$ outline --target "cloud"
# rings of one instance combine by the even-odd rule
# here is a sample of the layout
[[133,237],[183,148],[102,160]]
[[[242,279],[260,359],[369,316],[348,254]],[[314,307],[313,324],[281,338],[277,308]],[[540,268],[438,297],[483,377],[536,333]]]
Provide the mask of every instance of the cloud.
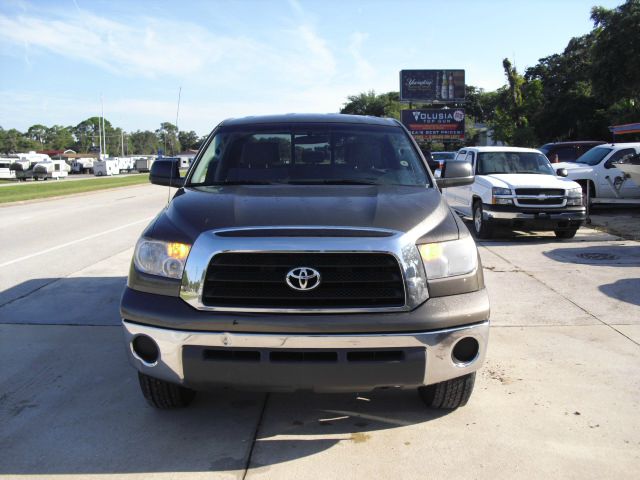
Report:
[[361,52],[364,41],[368,38],[368,34],[360,32],[354,32],[351,36],[348,50],[355,62],[356,72],[358,76],[364,79],[370,79],[375,73],[374,69],[370,64],[363,56]]
[[0,41],[24,50],[23,57],[28,62],[28,54],[33,56],[36,52],[50,53],[88,64],[118,75],[152,78],[163,76],[182,77],[215,72],[215,79],[222,73],[217,67],[223,65],[223,78],[241,74],[249,69],[261,68],[275,75],[288,76],[290,80],[306,82],[317,75],[330,76],[335,72],[335,60],[324,39],[319,36],[309,24],[303,23],[295,29],[283,31],[288,38],[282,38],[279,46],[266,44],[241,35],[228,36],[216,34],[194,23],[151,17],[122,18],[116,21],[78,8],[63,12],[57,11],[48,15],[22,14],[11,16],[0,14]]

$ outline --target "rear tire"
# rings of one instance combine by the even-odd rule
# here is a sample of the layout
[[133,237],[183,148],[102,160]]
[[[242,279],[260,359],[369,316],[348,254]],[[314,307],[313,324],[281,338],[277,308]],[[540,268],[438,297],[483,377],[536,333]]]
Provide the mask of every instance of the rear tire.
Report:
[[574,238],[577,232],[577,229],[573,229],[569,230],[554,230],[555,236],[559,239],[569,239]]
[[147,401],[152,407],[160,409],[167,409],[182,408],[188,406],[195,397],[196,392],[190,389],[171,383],[151,377],[142,373],[138,372],[139,383],[143,395]]
[[482,204],[480,201],[476,201],[473,206],[473,221],[474,231],[477,238],[482,239],[489,239],[492,235],[492,227],[488,221],[483,219],[483,213]]
[[441,409],[455,409],[466,405],[473,391],[476,373],[474,372],[464,376],[427,386],[418,388],[418,392],[422,400],[428,408]]

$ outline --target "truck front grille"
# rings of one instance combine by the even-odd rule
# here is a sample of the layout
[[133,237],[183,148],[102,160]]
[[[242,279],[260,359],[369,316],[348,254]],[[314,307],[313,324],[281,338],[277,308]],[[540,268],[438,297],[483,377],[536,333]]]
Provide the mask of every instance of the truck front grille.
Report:
[[529,188],[521,188],[519,189],[515,189],[517,204],[525,206],[562,206],[564,203],[565,190],[561,189]]
[[565,191],[562,189],[555,189],[533,188],[520,188],[515,190],[516,195],[536,195],[559,196],[564,196]]
[[[311,253],[299,252],[277,253],[249,253],[233,252],[215,255],[209,265],[203,289],[202,303],[211,307],[242,307],[283,309],[318,308],[326,309],[339,308],[370,308],[401,307],[405,305],[404,284],[399,264],[393,255],[382,253]],[[321,280],[317,288],[300,291],[292,289],[286,282],[287,273],[298,267],[312,268],[320,272]]]

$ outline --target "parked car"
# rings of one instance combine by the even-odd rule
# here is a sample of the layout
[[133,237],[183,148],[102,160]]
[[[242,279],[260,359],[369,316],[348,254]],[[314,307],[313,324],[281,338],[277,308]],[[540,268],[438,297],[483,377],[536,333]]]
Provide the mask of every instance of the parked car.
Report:
[[455,150],[454,152],[432,152],[432,157],[434,162],[437,163],[436,169],[432,171],[436,177],[440,177],[442,169],[446,161],[455,159],[456,154]]
[[627,176],[622,171],[618,169],[616,163],[622,161],[626,158],[640,153],[640,142],[638,143],[621,143],[600,145],[595,147],[583,155],[574,162],[559,163],[553,165],[554,169],[566,169],[569,178],[579,183],[582,187],[586,198],[588,192],[590,203],[640,203],[640,185]]
[[568,162],[573,162],[582,155],[594,147],[606,143],[603,141],[568,141],[566,142],[562,142],[548,143],[539,147],[539,150],[547,156],[551,163]]
[[135,248],[128,282],[120,305],[129,360],[139,373],[141,391],[152,407],[163,408],[186,406],[197,390],[229,386],[260,390],[367,391],[382,387],[417,388],[424,402],[432,408],[456,408],[465,404],[473,391],[475,373],[484,361],[489,329],[489,305],[476,245],[462,222],[444,202],[439,189],[471,183],[473,178],[469,164],[454,165],[437,183],[409,132],[397,120],[347,115],[286,115],[226,120],[213,131],[184,178],[180,178],[180,159],[157,159],[151,167],[150,182],[179,188],[169,205],[147,226]]
[[563,239],[573,238],[586,217],[580,185],[570,180],[557,176],[548,159],[539,150],[514,147],[470,147],[460,149],[454,161],[446,162],[445,173],[455,162],[465,162],[472,165],[475,173],[475,180],[472,184],[460,187],[450,188],[444,191],[444,197],[454,209],[463,215],[472,217],[475,233],[480,238],[490,238],[498,226],[512,229],[545,230],[553,230],[557,237]]

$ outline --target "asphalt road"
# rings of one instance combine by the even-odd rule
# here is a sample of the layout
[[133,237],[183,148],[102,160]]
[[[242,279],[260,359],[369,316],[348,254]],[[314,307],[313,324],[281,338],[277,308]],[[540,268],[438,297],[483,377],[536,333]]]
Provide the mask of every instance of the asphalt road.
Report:
[[199,395],[191,409],[161,413],[147,406],[139,392],[135,372],[126,362],[118,315],[118,303],[128,269],[134,243],[141,230],[166,203],[168,190],[154,186],[139,186],[35,203],[0,207],[0,474],[0,478],[256,478],[381,478],[636,478],[640,465],[640,245],[585,228],[573,241],[557,242],[553,236],[525,234],[483,243],[480,248],[492,304],[492,329],[487,362],[478,376],[474,394],[468,406],[449,413],[426,411],[415,392],[387,390],[364,395],[267,394],[226,391]]

